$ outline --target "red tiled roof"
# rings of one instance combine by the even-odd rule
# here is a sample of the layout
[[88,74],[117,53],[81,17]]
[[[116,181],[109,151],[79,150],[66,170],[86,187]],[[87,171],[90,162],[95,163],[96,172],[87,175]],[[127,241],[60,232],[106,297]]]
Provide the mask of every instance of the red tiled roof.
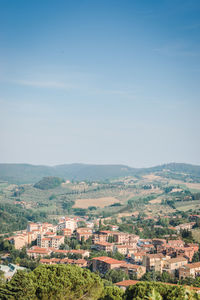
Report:
[[134,256],[143,256],[147,254],[146,252],[141,252],[143,251],[134,253]]
[[80,249],[81,250],[72,249],[74,250],[69,250],[70,253],[79,254],[83,254],[87,252],[88,252],[88,250],[84,250]]
[[31,253],[42,254],[48,254],[49,252],[46,248],[44,252],[44,250],[27,250],[27,253]]
[[108,242],[95,242],[95,245],[110,246],[114,245],[113,244]]
[[131,264],[125,263],[125,265],[124,263],[122,267],[129,269],[137,269],[144,266],[141,265]]
[[181,256],[177,256],[179,257],[169,259],[169,260],[166,261],[170,263],[175,263],[179,262],[188,261],[185,257]]
[[48,263],[52,260],[50,259],[40,259],[40,262],[43,263]]
[[144,248],[146,247],[149,248],[153,247],[154,249],[154,245],[152,244],[143,244],[139,247]]
[[52,239],[60,239],[64,237],[63,235],[61,236],[53,236]]
[[49,248],[53,251],[51,252],[57,253],[61,253],[65,254],[69,253],[69,250],[62,250],[53,248]]
[[110,234],[108,233],[113,234],[119,233],[118,232],[106,230],[102,230],[101,229],[100,234],[104,233],[102,234]]
[[200,268],[200,262],[195,262],[197,263],[193,263],[185,265],[185,267],[191,269],[196,268]]
[[97,260],[110,264],[122,264],[123,262],[124,261],[120,261],[109,257],[104,256],[102,257],[94,257],[93,260]]
[[128,287],[128,286],[137,284],[139,281],[137,280],[126,280],[119,282],[114,285],[121,286]]
[[130,246],[124,245],[116,245],[114,246],[120,249],[120,248],[124,249],[122,248],[128,248]]

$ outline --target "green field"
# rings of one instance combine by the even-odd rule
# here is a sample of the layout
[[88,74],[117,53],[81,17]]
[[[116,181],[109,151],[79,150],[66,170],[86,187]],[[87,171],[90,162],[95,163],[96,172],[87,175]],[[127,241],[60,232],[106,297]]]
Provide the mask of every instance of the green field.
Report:
[[[154,217],[172,214],[178,211],[200,210],[200,193],[194,193],[194,186],[199,186],[199,183],[184,182],[167,179],[165,175],[162,177],[162,171],[156,172],[138,176],[128,176],[117,179],[102,181],[64,181],[54,177],[47,177],[39,181],[39,185],[29,184],[24,184],[18,185],[5,182],[0,182],[0,224],[3,224],[0,229],[1,232],[13,230],[13,224],[21,229],[28,221],[41,221],[48,220],[54,222],[60,215],[77,215],[82,216],[87,215],[92,219],[100,216],[107,217],[130,216],[136,212],[140,212]],[[55,187],[55,183],[60,185]]]

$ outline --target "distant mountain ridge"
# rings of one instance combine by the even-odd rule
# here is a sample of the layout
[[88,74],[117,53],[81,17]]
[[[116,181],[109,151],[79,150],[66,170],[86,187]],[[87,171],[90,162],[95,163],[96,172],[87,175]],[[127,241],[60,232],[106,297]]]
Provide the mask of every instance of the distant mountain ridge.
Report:
[[35,165],[27,164],[5,164],[1,163],[0,166],[0,181],[8,181],[9,183],[20,184],[31,183],[35,183],[44,177],[49,176],[54,176],[59,177],[64,179],[75,180],[79,181],[82,180],[92,180],[90,181],[112,179],[127,176],[134,176],[147,174],[157,172],[168,172],[181,173],[191,175],[200,179],[200,166],[196,165],[187,164],[181,163],[170,163],[148,168],[132,168],[128,166],[124,165],[107,165],[79,164],[79,163],[59,165],[50,167],[50,166]]

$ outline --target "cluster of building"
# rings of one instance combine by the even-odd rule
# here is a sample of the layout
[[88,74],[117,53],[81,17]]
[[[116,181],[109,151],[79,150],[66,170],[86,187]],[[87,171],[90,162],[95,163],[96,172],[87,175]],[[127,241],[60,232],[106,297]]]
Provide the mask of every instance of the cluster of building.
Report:
[[[93,223],[85,222],[87,227],[79,227],[79,222],[84,220],[77,217],[72,218],[66,217],[60,218],[57,225],[46,223],[29,223],[26,231],[21,232],[11,237],[7,238],[10,242],[14,244],[16,249],[20,249],[25,246],[29,246],[33,241],[36,245],[28,248],[27,253],[29,257],[35,259],[39,257],[42,264],[76,264],[82,267],[91,267],[92,271],[97,271],[101,273],[105,273],[109,270],[113,269],[122,270],[138,279],[142,277],[147,271],[157,271],[161,273],[165,271],[180,278],[200,276],[200,263],[191,263],[195,253],[199,251],[199,245],[190,243],[186,244],[180,239],[171,240],[161,239],[141,239],[138,235],[117,231],[117,226],[113,226],[111,230],[102,230],[95,232]],[[60,246],[64,243],[65,237],[73,237],[80,241],[84,241],[91,239],[92,244],[91,249],[85,250],[60,250]],[[107,256],[95,257],[91,260],[87,260],[92,249],[99,251],[103,251],[109,253],[121,253],[127,258],[123,261],[114,259]],[[188,229],[195,225],[192,222],[181,226],[176,230]],[[53,254],[63,254],[58,258],[46,258]],[[78,255],[77,259],[69,258],[69,254]]]
[[[200,274],[200,262],[196,265],[191,263],[194,253],[199,251],[199,246],[196,244],[186,244],[181,240],[171,240],[167,241],[164,239],[141,239],[137,236],[131,238],[131,246],[125,242],[128,239],[122,239],[121,245],[119,244],[103,242],[104,246],[99,248],[99,244],[97,241],[97,248],[108,252],[113,251],[113,252],[117,251],[125,255],[130,263],[126,263],[114,260],[107,257],[93,258],[93,270],[103,273],[113,268],[126,270],[127,273],[135,275],[138,279],[147,271],[157,271],[161,273],[165,271],[173,275],[179,276],[179,278],[183,278],[187,277],[188,273],[186,270],[190,269],[190,276],[195,276],[199,273]],[[119,232],[117,235],[128,236],[128,234]],[[106,233],[115,236],[116,233]],[[192,264],[196,268],[199,268],[194,271]],[[135,238],[135,243],[132,242]]]
[[[8,240],[14,245],[16,249],[20,249],[24,247],[25,246],[26,247],[36,240],[37,240],[37,246],[41,247],[42,248],[50,248],[50,247],[58,249],[63,242],[64,244],[64,239],[65,235],[70,237],[76,228],[79,220],[79,218],[74,218],[62,217],[64,218],[60,218],[58,224],[56,225],[51,224],[46,222],[44,223],[34,223],[30,222],[28,225],[26,230],[19,232],[12,236],[8,238],[5,238]],[[62,232],[62,235],[57,235],[58,230]]]

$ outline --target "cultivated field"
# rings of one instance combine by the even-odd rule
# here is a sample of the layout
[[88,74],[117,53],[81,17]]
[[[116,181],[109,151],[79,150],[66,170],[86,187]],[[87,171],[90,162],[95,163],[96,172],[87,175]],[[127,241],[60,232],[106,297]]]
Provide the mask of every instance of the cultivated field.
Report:
[[176,203],[176,209],[182,211],[187,211],[191,209],[199,209],[200,207],[200,202],[199,200],[195,200],[193,201],[181,201]]
[[106,206],[113,205],[111,204],[117,203],[120,201],[114,197],[102,197],[100,198],[96,198],[90,199],[92,198],[84,199],[77,199],[75,202],[75,206],[74,204],[73,208],[87,208],[91,206],[99,207],[102,208]]

